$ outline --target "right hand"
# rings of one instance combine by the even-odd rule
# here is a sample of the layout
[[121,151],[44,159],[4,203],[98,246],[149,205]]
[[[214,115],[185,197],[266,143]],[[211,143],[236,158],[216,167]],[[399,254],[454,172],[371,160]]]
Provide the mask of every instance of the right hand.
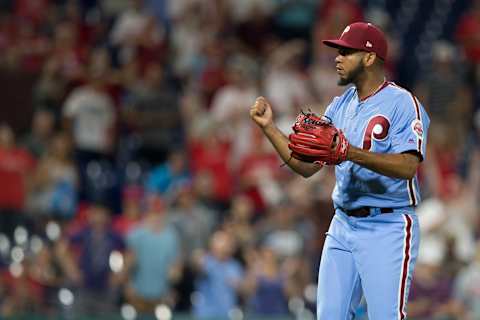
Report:
[[263,129],[268,126],[273,124],[273,116],[272,109],[268,101],[263,97],[258,97],[255,101],[254,105],[250,109],[250,117]]

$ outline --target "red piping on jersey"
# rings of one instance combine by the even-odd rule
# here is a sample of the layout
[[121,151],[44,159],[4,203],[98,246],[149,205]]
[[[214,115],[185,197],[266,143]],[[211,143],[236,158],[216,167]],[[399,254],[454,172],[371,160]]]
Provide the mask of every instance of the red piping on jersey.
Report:
[[389,84],[389,82],[385,80],[384,81],[374,92],[367,96],[362,99],[358,99],[361,101],[364,101],[369,98],[373,96],[379,92]]
[[402,269],[400,295],[399,311],[401,320],[405,319],[406,317],[404,310],[406,298],[406,286],[408,275],[410,259],[411,240],[412,236],[412,218],[408,214],[404,214],[407,221],[406,224],[406,228],[405,247],[403,263]]
[[[392,82],[387,83],[393,86],[406,91],[410,94],[413,101],[416,115],[416,119],[420,121],[421,123],[421,114],[417,99],[412,92]],[[422,149],[422,139],[418,137],[417,138],[417,151],[423,158]]]

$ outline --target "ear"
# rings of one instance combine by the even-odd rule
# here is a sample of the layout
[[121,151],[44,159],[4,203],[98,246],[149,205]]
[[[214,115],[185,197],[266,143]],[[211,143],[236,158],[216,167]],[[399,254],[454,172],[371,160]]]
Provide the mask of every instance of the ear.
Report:
[[377,59],[376,53],[372,52],[368,52],[364,55],[363,60],[365,66],[370,66],[374,64]]

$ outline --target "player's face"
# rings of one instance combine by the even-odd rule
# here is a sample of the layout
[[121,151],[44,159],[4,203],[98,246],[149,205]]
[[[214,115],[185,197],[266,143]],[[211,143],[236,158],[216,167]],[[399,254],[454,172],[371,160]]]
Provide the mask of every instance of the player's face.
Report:
[[338,84],[343,86],[352,83],[356,83],[359,77],[364,71],[364,65],[362,61],[364,56],[365,52],[358,50],[346,48],[338,48],[338,54],[335,60],[336,64],[337,73],[339,76]]

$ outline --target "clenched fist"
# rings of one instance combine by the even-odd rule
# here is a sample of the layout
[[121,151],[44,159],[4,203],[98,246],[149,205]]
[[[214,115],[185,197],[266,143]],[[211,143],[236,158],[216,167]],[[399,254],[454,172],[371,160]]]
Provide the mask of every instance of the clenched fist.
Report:
[[272,109],[270,105],[267,100],[263,97],[258,97],[255,102],[250,109],[250,116],[262,129],[265,128],[273,123],[273,116]]

